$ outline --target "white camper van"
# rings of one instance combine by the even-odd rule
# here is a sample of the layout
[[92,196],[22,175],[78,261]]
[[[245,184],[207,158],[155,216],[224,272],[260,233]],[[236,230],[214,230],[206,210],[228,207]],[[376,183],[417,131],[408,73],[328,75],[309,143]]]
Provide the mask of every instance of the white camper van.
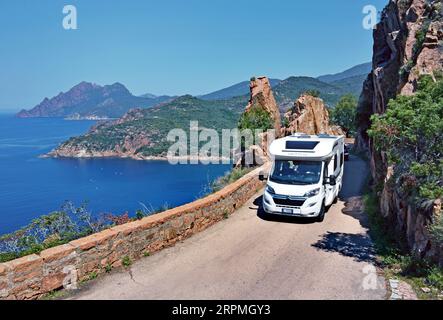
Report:
[[295,134],[291,136],[276,140],[270,145],[270,153],[273,158],[273,164],[269,176],[260,175],[260,180],[267,180],[267,184],[263,198],[263,207],[266,213],[273,214],[315,218],[319,221],[323,221],[326,208],[335,202],[341,189],[344,167],[345,153],[343,136],[318,135]]

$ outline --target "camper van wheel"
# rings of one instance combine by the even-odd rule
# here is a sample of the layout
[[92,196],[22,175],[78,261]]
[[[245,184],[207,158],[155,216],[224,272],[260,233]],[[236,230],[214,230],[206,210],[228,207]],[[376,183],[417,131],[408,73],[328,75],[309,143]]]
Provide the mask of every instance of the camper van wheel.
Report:
[[338,201],[338,195],[334,198],[333,203],[334,204],[336,204]]
[[325,217],[325,205],[324,202],[321,208],[320,212],[317,218],[318,223],[319,222],[323,222]]

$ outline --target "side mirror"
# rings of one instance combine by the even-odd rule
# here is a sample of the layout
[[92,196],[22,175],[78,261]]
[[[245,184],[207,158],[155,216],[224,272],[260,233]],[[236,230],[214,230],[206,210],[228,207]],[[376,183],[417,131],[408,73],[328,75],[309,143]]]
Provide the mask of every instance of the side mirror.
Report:
[[259,180],[262,181],[267,181],[268,177],[268,176],[264,174],[266,173],[261,172],[259,174]]
[[325,178],[324,183],[324,184],[328,184],[332,186],[335,186],[336,184],[336,177],[332,175],[330,176]]

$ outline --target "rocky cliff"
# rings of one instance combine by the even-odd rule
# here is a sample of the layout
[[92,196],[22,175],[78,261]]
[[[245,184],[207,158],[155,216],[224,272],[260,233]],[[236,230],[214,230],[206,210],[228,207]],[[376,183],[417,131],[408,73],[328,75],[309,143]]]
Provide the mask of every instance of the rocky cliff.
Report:
[[285,135],[290,135],[298,132],[315,135],[316,134],[344,135],[343,130],[338,126],[331,126],[329,120],[329,112],[322,99],[305,94],[303,94],[300,98],[295,101],[294,105],[284,116],[286,126],[283,130]]
[[270,114],[274,123],[274,128],[279,134],[281,126],[281,118],[279,108],[273,94],[269,80],[267,77],[260,77],[251,79],[250,86],[250,99],[245,111],[247,113],[251,111],[254,107],[260,107]]
[[[442,6],[441,1],[415,0],[391,0],[382,13],[382,19],[374,31],[373,36],[374,40],[372,70],[364,84],[363,91],[360,97],[357,117],[359,128],[357,142],[359,149],[365,149],[371,146],[366,131],[370,124],[370,116],[375,113],[385,113],[389,100],[400,94],[410,95],[415,92],[417,81],[420,75],[432,73],[437,70],[441,70],[443,65],[442,44],[443,37]],[[382,169],[382,176],[385,175],[386,168]]]
[[29,110],[23,110],[16,115],[21,118],[38,117],[64,117],[70,119],[87,119],[116,118],[121,116],[130,109],[138,107],[145,108],[170,100],[170,97],[163,96],[161,97],[137,97],[131,94],[125,86],[119,83],[102,86],[96,84],[85,82],[81,82],[66,92],[62,92],[56,96],[50,99],[46,97],[40,104]]
[[388,183],[392,175],[392,168],[389,168],[385,153],[376,151],[367,133],[370,123],[371,114],[381,114],[386,112],[389,100],[400,94],[405,95],[413,95],[417,88],[417,79],[424,74],[432,74],[443,69],[443,43],[442,2],[425,0],[391,0],[382,13],[382,17],[373,34],[374,40],[372,70],[364,84],[363,90],[359,102],[357,119],[359,127],[356,142],[356,147],[361,150],[368,150],[370,155],[371,170],[375,183],[382,186],[383,191],[379,194],[381,202],[380,208],[383,216],[390,221],[401,234],[405,235],[410,248],[416,255],[441,259],[443,255],[431,240],[427,228],[441,209],[439,202],[425,204],[420,207],[411,206],[406,196],[392,183]]

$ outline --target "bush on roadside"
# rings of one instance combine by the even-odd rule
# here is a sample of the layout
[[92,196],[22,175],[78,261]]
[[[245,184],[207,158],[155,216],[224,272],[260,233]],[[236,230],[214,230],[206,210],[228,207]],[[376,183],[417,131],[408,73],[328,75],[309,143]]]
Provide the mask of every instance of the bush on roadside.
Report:
[[341,126],[348,136],[354,136],[356,129],[356,120],[357,100],[352,94],[348,94],[341,97],[338,103],[335,108],[331,110],[330,114],[331,122],[336,125]]
[[372,116],[372,126],[368,132],[378,151],[385,152],[391,165],[394,165],[394,175],[398,186],[410,194],[415,203],[425,200],[433,200],[443,197],[443,98],[443,75],[438,75],[434,78],[430,76],[424,76],[419,80],[417,93],[412,96],[399,96],[389,102],[386,114]]
[[147,212],[140,210],[136,213],[135,218],[130,218],[128,212],[121,215],[109,214],[102,214],[95,218],[88,209],[86,203],[77,208],[72,202],[66,202],[59,211],[45,215],[33,220],[30,224],[19,230],[11,233],[0,236],[0,263],[12,260],[20,257],[39,252],[52,247],[70,242],[70,241],[96,233],[113,226],[123,224],[148,215],[156,213],[161,210],[165,210],[165,206],[156,211],[151,211]]
[[236,167],[231,171],[218,179],[212,182],[211,187],[212,192],[216,192],[222,189],[226,186],[236,181],[248,173],[255,169],[255,168],[240,167]]

